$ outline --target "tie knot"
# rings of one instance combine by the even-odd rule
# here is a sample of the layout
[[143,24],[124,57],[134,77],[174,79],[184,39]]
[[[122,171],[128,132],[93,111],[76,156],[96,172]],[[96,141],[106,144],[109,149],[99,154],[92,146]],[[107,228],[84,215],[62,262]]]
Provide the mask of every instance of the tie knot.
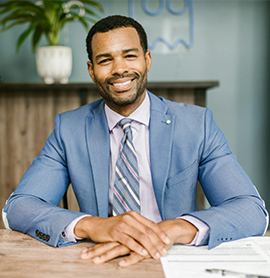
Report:
[[124,118],[119,122],[119,126],[123,129],[124,133],[128,133],[126,132],[131,131],[131,125],[132,119],[128,118]]

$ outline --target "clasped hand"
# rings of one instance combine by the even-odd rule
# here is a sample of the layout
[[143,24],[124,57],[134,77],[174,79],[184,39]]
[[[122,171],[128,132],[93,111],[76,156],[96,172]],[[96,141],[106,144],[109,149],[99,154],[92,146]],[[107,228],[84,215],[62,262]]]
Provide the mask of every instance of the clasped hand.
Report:
[[157,224],[147,219],[134,211],[132,211],[113,217],[106,218],[96,217],[86,217],[79,221],[75,227],[74,231],[77,236],[83,238],[89,238],[99,244],[83,249],[81,255],[81,259],[93,259],[93,263],[100,264],[120,256],[130,255],[119,262],[119,266],[124,267],[134,264],[146,258],[152,258],[157,260],[162,256],[167,254],[167,250],[176,242],[187,243],[191,242],[197,231],[195,227],[187,221],[180,219],[169,220],[163,221]]

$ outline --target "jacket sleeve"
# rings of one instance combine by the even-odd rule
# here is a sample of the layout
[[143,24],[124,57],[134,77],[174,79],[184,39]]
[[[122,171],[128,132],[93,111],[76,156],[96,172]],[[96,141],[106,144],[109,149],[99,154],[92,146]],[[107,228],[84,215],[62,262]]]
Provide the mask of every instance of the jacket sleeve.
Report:
[[3,210],[6,220],[6,225],[11,229],[25,233],[43,242],[53,246],[62,246],[72,244],[72,242],[65,241],[60,236],[65,227],[76,218],[82,215],[82,213],[63,209],[57,206],[62,198],[67,189],[70,182],[67,167],[65,152],[65,147],[61,139],[61,115],[57,115],[55,121],[55,130],[52,132],[39,156],[35,158],[32,164],[22,178],[14,193],[9,198]]
[[268,214],[264,206],[264,203],[252,182],[237,161],[235,156],[231,153],[224,135],[214,122],[211,111],[208,108],[205,115],[204,132],[204,145],[201,154],[199,166],[199,180],[204,191],[206,197],[211,207],[205,210],[188,213],[204,222],[210,227],[210,231],[205,238],[202,244],[208,244],[210,249],[223,242],[251,236],[263,235],[268,225]]

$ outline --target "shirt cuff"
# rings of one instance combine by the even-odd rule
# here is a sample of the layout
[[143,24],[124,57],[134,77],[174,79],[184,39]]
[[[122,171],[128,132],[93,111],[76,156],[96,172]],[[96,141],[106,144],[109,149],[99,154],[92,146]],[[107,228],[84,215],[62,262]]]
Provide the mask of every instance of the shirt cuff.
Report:
[[92,215],[83,215],[75,219],[63,230],[61,234],[61,238],[65,239],[66,241],[77,242],[78,240],[82,240],[82,238],[77,237],[74,233],[74,228],[78,222],[82,219],[86,217],[90,216]]
[[186,216],[179,217],[179,218],[187,221],[193,225],[198,229],[198,231],[195,236],[192,242],[186,245],[193,245],[197,246],[200,245],[207,234],[210,230],[209,226],[197,218],[194,218],[196,217],[186,215]]

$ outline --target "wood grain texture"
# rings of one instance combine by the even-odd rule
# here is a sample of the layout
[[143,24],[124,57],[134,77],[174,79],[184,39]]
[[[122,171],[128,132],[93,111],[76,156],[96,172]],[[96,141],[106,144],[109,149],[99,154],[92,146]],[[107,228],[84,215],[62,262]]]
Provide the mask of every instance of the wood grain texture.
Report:
[[[59,84],[47,85],[40,83],[5,83],[0,85],[0,208],[2,209],[8,197],[15,189],[21,178],[32,162],[34,158],[38,156],[51,132],[54,130],[54,119],[57,113],[75,109],[81,106],[99,99],[100,97],[95,85],[90,83],[72,83],[64,85]],[[218,81],[208,81],[204,82],[160,82],[148,83],[147,88],[158,96],[161,96],[177,102],[182,102],[190,104],[205,105],[205,95],[206,89],[218,86]],[[67,193],[67,197],[69,209],[74,210],[79,210],[79,208],[71,186],[70,186]],[[204,208],[204,196],[199,185],[198,190],[198,203],[200,208]],[[0,228],[4,227],[2,221],[0,221]]]
[[[61,113],[65,111],[80,107],[80,99],[77,92],[67,94],[60,90],[56,93],[50,90],[46,91],[36,92],[28,88],[27,91],[18,89],[18,91],[10,93],[8,91],[0,93],[0,208],[2,209],[8,196],[14,191],[20,180],[25,172],[31,164],[34,158],[38,156],[42,149],[47,139],[54,128],[54,119],[57,113]],[[0,228],[4,228],[1,220]],[[77,209],[76,204],[72,205]],[[68,195],[72,195],[71,191]],[[75,203],[71,201],[71,204]]]
[[90,260],[80,260],[80,252],[84,247],[92,245],[92,243],[80,243],[65,247],[57,248],[51,247],[39,241],[21,233],[9,230],[0,230],[0,277],[18,278],[29,277],[49,278],[60,277],[86,277],[97,278],[101,277],[120,278],[164,278],[162,267],[160,262],[149,259],[127,268],[119,268],[116,263],[121,259],[115,259],[107,263],[100,265],[94,265]]

